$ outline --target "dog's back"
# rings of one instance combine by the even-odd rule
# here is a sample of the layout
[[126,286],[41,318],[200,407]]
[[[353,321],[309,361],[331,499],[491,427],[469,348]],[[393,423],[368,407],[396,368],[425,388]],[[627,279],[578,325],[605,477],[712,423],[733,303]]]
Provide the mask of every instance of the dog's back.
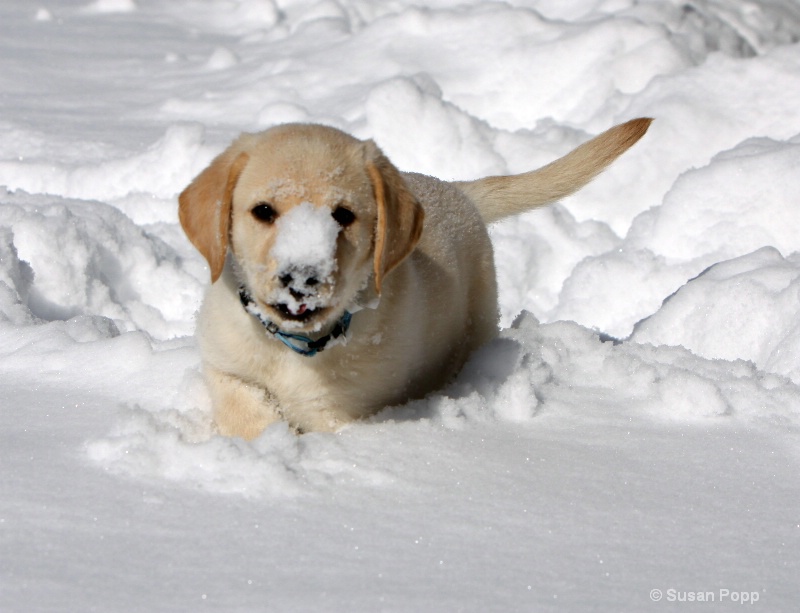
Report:
[[392,403],[404,398],[419,397],[447,382],[462,366],[469,354],[496,335],[498,320],[497,292],[492,247],[485,224],[553,202],[578,190],[596,176],[644,135],[652,120],[642,117],[614,127],[539,170],[517,175],[488,177],[474,181],[449,183],[435,178],[404,172],[403,179],[425,210],[425,224],[419,243],[404,263],[386,280],[386,305],[375,318],[383,320],[378,326],[390,340],[385,346],[393,347],[392,362],[399,372],[407,372],[406,385],[398,387],[398,397],[387,396],[381,400]]
[[[426,222],[419,243],[408,259],[406,269],[417,276],[416,305],[402,313],[410,325],[424,330],[420,340],[427,352],[420,362],[428,363],[413,395],[419,396],[442,385],[459,370],[470,353],[496,335],[499,316],[498,311],[496,278],[492,248],[487,228],[480,213],[453,184],[432,177],[405,172],[402,176],[425,210]],[[408,282],[401,282],[399,286],[408,288]]]

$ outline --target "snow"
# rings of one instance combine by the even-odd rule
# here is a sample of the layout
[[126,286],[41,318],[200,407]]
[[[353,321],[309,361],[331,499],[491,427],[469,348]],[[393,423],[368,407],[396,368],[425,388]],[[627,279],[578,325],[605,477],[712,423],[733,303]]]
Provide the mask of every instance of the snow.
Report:
[[[336,268],[335,255],[337,240],[341,228],[331,215],[331,209],[326,206],[317,207],[309,201],[304,201],[278,217],[275,223],[275,240],[270,252],[270,257],[274,260],[276,267],[276,276],[288,275],[292,280],[283,287],[278,287],[271,298],[272,304],[285,304],[292,313],[297,313],[301,305],[299,299],[293,294],[293,290],[303,288],[307,292],[306,279],[311,278],[322,284],[331,284]],[[326,301],[329,297],[325,291],[302,296],[302,302],[311,309],[327,306]]]
[[[742,607],[731,595],[756,593],[762,610],[793,611],[800,595],[800,522],[797,515],[800,414],[800,178],[800,9],[794,0],[646,0],[373,1],[361,0],[51,0],[41,3],[8,0],[0,6],[0,427],[0,611],[452,611],[599,611],[675,609],[688,593],[711,592],[715,611]],[[280,423],[251,443],[214,436],[192,331],[209,270],[178,227],[176,194],[239,133],[290,121],[318,121],[375,141],[400,168],[458,180],[540,166],[612,125],[639,115],[657,119],[641,142],[583,191],[553,206],[493,226],[503,328],[500,338],[481,349],[449,388],[333,434],[294,435]]]

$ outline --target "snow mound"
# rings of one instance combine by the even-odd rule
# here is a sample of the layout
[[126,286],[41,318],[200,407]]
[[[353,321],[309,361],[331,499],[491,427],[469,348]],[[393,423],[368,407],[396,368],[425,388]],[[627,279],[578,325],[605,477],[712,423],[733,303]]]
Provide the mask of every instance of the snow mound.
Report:
[[[62,165],[51,161],[41,162],[26,159],[0,162],[0,184],[11,190],[22,190],[32,194],[43,193],[78,199],[111,201],[135,194],[146,194],[150,197],[173,199],[177,187],[188,183],[200,168],[201,160],[207,162],[212,157],[209,153],[204,159],[201,146],[204,130],[200,125],[170,125],[162,139],[150,146],[142,153],[135,154],[126,159],[118,159],[85,165]],[[172,208],[162,204],[161,208],[170,220],[178,219]]]
[[[714,263],[745,255],[760,248],[772,246],[782,253],[790,254],[800,250],[800,224],[796,209],[796,194],[800,192],[800,179],[793,170],[800,164],[800,145],[792,138],[781,142],[770,139],[748,139],[732,149],[721,152],[706,166],[689,170],[678,178],[661,203],[639,214],[634,220],[626,237],[607,252],[589,256],[577,263],[564,280],[557,306],[548,313],[548,319],[570,319],[601,330],[619,338],[627,338],[636,322],[656,312],[664,299]],[[631,295],[631,302],[618,300],[621,295]],[[778,321],[788,321],[776,313]]]
[[193,317],[202,297],[203,285],[186,272],[178,254],[166,243],[147,233],[114,207],[102,203],[29,195],[22,192],[10,193],[0,187],[0,250],[3,256],[0,266],[0,280],[3,296],[0,305],[0,316],[18,324],[69,319],[79,316],[99,316],[113,320],[120,331],[144,330],[156,339],[167,339],[193,332]]
[[761,370],[789,377],[795,384],[800,384],[800,253],[785,258],[774,247],[765,247],[750,254],[715,264],[682,287],[651,317],[637,324],[631,340],[643,343],[680,345],[701,356],[733,360],[738,358],[750,360]]
[[96,0],[85,7],[84,11],[90,14],[94,13],[98,14],[121,13],[129,13],[137,10],[137,6],[134,0]]
[[120,423],[110,435],[87,443],[87,452],[90,459],[109,472],[156,483],[166,480],[182,488],[196,489],[219,494],[238,495],[248,498],[292,498],[311,495],[317,488],[346,484],[351,487],[378,487],[394,483],[396,478],[371,464],[368,458],[353,458],[341,440],[314,435],[299,437],[283,423],[274,425],[253,443],[215,436],[207,411],[184,412],[172,411],[156,412],[135,408],[123,410]]
[[355,441],[369,442],[412,428],[429,437],[439,430],[458,432],[500,427],[539,429],[554,419],[588,427],[645,423],[725,425],[766,429],[800,428],[800,396],[797,385],[782,377],[766,375],[747,360],[705,359],[682,347],[663,347],[632,342],[616,343],[569,321],[543,325],[525,312],[500,337],[477,352],[451,386],[420,401],[385,410],[366,423],[352,425],[337,436],[315,434],[298,437],[283,423],[275,424],[253,443],[216,436],[209,418],[210,408],[198,373],[189,371],[175,396],[178,405],[123,408],[119,424],[111,434],[88,443],[88,457],[108,471],[150,481],[162,478],[185,488],[257,498],[307,497],[320,487],[344,483],[358,487],[396,487],[405,480],[399,472],[376,465]]
[[[344,484],[360,487],[379,487],[394,483],[398,477],[375,466],[368,456],[355,458],[347,444],[348,432],[335,438],[315,434],[299,437],[284,423],[275,424],[253,443],[218,436],[210,418],[210,406],[201,375],[194,369],[189,369],[178,386],[173,385],[172,400],[150,402],[146,408],[128,404],[119,408],[118,425],[107,435],[88,442],[86,448],[89,459],[108,472],[154,483],[166,480],[179,487],[252,498],[292,498],[311,495],[316,489]],[[356,426],[352,438],[360,438],[362,426]]]
[[162,9],[172,14],[173,18],[186,21],[196,28],[217,33],[232,34],[242,36],[252,36],[269,30],[277,25],[281,18],[281,11],[277,3],[273,0],[218,0],[214,2],[209,2],[202,0],[181,0],[177,2],[166,3]]

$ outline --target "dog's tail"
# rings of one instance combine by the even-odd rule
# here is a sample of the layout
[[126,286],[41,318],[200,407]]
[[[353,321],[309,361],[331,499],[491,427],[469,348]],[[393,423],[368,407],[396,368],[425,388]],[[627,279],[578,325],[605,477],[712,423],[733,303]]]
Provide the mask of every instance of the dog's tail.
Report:
[[561,158],[537,170],[512,176],[492,176],[473,181],[455,183],[476,205],[484,221],[488,223],[553,202],[569,195],[584,186],[643,136],[652,122],[651,118],[638,118],[616,126],[580,146]]

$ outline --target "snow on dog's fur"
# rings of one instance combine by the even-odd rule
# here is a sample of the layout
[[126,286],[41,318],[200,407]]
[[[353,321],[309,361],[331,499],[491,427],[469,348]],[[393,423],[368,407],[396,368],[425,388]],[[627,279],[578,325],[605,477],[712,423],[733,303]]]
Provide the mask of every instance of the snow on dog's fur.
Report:
[[[371,141],[361,141],[327,126],[291,124],[240,137],[188,186],[180,196],[180,220],[189,238],[210,264],[212,281],[199,318],[198,332],[206,379],[212,398],[217,426],[222,434],[253,438],[275,420],[284,419],[301,431],[332,430],[391,405],[420,397],[450,381],[472,351],[496,335],[498,315],[493,253],[485,224],[556,200],[578,190],[638,140],[647,130],[650,119],[639,119],[617,126],[542,169],[518,175],[451,183],[420,175],[400,173]],[[305,335],[311,343],[329,334],[353,313],[347,343],[327,346],[313,356],[303,355],[278,338],[281,334]],[[243,308],[241,290],[250,298],[250,309]]]

